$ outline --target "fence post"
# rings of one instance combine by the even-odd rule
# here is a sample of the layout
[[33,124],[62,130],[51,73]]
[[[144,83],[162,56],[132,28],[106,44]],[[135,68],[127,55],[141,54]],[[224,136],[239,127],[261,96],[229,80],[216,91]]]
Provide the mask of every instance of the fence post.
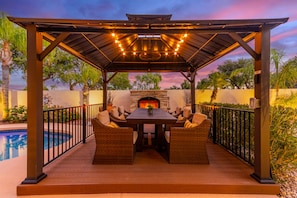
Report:
[[213,121],[212,119],[213,123],[212,124],[213,128],[212,126],[213,132],[213,142],[215,145],[217,141],[216,138],[217,138],[216,131],[216,111],[217,107],[216,106],[212,106],[213,114]]
[[86,122],[87,124],[86,117],[86,104],[83,104],[83,113],[82,117],[83,121],[83,131],[82,129],[83,135],[82,133],[83,137],[83,143],[86,143]]

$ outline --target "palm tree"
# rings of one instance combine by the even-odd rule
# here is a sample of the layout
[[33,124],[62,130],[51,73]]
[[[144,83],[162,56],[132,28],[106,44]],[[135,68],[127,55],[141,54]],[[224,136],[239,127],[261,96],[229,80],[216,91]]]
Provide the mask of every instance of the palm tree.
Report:
[[297,81],[297,57],[290,59],[284,63],[280,71],[279,70],[278,81],[278,87],[281,88],[294,88],[295,85],[296,87]]
[[210,103],[212,103],[216,98],[218,91],[220,88],[224,88],[227,86],[228,82],[225,80],[226,78],[224,74],[220,72],[214,72],[210,74],[209,74],[207,80],[206,78],[201,80],[197,85],[197,89],[201,89],[203,90],[208,88],[212,89],[212,94],[210,99]]
[[276,98],[278,97],[279,87],[280,83],[279,72],[282,66],[282,59],[284,56],[284,52],[280,50],[272,49],[271,52],[271,60],[274,65],[275,69],[275,75],[274,73],[275,79],[274,86],[276,90]]
[[[8,95],[9,91],[10,75],[10,68],[13,63],[13,54],[11,50],[11,47],[17,47],[19,51],[21,51],[25,52],[26,35],[24,31],[19,28],[21,27],[14,26],[14,24],[8,20],[5,14],[1,12],[0,25],[0,40],[2,44],[2,48],[0,48],[0,54],[2,66],[2,87],[3,101],[3,105],[5,109],[8,109]],[[2,119],[6,119],[6,114],[4,110],[3,112]]]
[[234,83],[239,85],[238,88],[240,89],[244,88],[249,89],[253,88],[254,84],[254,67],[252,59],[239,59],[237,62],[243,66],[241,67],[236,69],[231,72],[230,76],[231,80],[233,77],[238,82]]
[[216,98],[218,91],[220,88],[224,88],[226,86],[227,82],[225,79],[226,79],[222,73],[218,72],[213,72],[215,73],[211,73],[209,76],[210,83],[212,87],[213,91],[212,92],[210,103],[212,103]]

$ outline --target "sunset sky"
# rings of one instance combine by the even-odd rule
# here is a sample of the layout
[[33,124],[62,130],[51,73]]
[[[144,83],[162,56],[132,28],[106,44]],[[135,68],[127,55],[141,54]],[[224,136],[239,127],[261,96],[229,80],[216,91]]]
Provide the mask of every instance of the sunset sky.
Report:
[[[1,0],[0,7],[0,12],[3,12],[10,16],[29,18],[56,18],[79,19],[98,19],[127,20],[126,14],[172,14],[172,20],[193,20],[216,19],[248,19],[271,18],[278,18],[289,17],[289,21],[272,30],[271,35],[271,48],[276,48],[285,52],[285,60],[292,58],[297,55],[297,0],[250,0],[246,1],[240,0],[209,0],[205,1],[199,0],[116,0],[87,0],[85,1],[79,0]],[[196,79],[205,78],[209,72],[213,71],[226,60],[236,60],[240,58],[252,58],[241,48],[216,61],[202,70],[198,71]],[[181,74],[175,74],[174,77],[168,73],[162,73],[162,80],[161,84],[162,89],[170,87],[174,85],[179,86],[183,82],[184,78]],[[22,89],[26,83],[19,80],[21,78],[16,75],[11,75],[11,89]],[[134,81],[134,75],[130,75],[131,83]]]

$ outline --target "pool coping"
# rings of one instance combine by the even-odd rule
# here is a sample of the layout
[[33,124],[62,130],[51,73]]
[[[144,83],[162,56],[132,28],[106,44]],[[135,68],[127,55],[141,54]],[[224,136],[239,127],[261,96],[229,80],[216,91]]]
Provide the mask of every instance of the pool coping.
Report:
[[1,124],[0,127],[0,131],[9,130],[25,129],[27,129],[27,123],[19,123],[15,124]]

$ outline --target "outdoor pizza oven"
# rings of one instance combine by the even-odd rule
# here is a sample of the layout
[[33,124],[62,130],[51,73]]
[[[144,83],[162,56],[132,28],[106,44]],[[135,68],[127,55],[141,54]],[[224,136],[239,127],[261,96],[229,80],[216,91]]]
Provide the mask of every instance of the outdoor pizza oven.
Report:
[[169,98],[167,94],[167,90],[131,90],[130,93],[130,110],[131,112],[138,108],[147,108],[147,107],[150,103],[153,107],[154,108],[158,108],[162,109],[166,111],[168,109],[169,103]]
[[138,100],[138,108],[146,108],[149,106],[147,105],[151,105],[154,108],[160,108],[160,100],[156,99],[158,98],[150,97],[145,97]]

